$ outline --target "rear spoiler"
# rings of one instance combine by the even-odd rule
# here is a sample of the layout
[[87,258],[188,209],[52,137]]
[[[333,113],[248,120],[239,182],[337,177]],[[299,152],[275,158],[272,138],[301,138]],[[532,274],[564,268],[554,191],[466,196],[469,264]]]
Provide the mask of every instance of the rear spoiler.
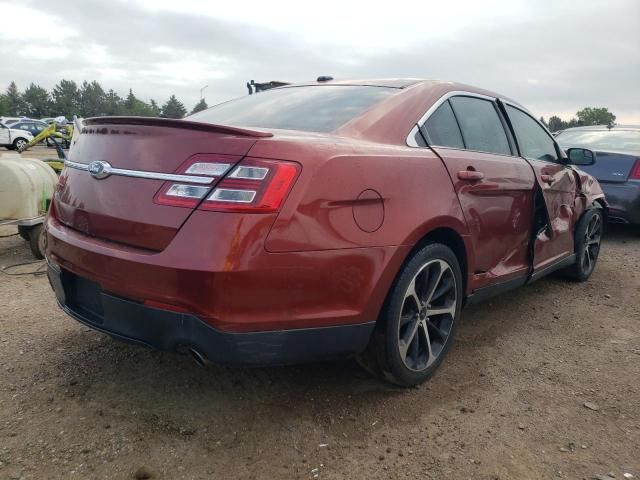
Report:
[[104,117],[95,117],[83,120],[83,126],[82,133],[88,133],[88,127],[102,125],[130,125],[153,126],[172,128],[178,128],[205,131],[233,135],[260,138],[272,137],[274,133],[256,130],[220,125],[177,119],[173,119],[150,117],[116,116],[106,116]]

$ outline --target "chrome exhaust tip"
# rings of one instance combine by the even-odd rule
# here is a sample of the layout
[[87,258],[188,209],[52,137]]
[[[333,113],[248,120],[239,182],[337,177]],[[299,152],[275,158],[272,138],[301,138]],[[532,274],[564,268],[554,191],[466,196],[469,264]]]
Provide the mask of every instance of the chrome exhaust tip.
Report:
[[204,367],[205,367],[211,364],[210,363],[208,359],[199,351],[193,347],[188,347],[188,349],[187,349],[189,353],[193,359],[199,366]]

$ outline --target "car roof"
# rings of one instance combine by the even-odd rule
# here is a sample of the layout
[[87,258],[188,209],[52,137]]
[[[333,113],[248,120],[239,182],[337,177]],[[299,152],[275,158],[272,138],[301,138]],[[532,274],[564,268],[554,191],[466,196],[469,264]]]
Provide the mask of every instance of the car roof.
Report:
[[526,111],[529,111],[517,102],[503,95],[488,90],[456,82],[439,80],[417,79],[386,79],[333,81],[309,84],[306,85],[360,85],[381,87],[385,86],[398,89],[398,93],[390,96],[376,104],[371,108],[338,129],[336,133],[347,136],[356,137],[383,143],[405,144],[407,136],[416,123],[431,106],[446,94],[459,93],[463,95],[467,93],[502,99]]
[[401,89],[424,81],[423,79],[415,78],[386,78],[382,79],[359,79],[343,80],[313,81],[292,84],[283,86],[277,88],[287,88],[303,86],[322,86],[326,85],[353,86],[368,86],[394,88]]
[[562,132],[577,131],[618,131],[622,130],[627,131],[640,131],[640,125],[616,125],[612,126],[604,125],[596,125],[592,126],[587,126],[573,127],[562,130]]

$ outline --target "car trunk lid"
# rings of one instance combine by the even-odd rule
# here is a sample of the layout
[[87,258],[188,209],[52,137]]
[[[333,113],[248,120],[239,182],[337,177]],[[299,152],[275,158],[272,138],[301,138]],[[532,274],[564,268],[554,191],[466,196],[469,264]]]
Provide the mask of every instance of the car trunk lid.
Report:
[[595,177],[598,181],[606,183],[623,183],[627,181],[638,156],[630,154],[615,152],[596,151],[596,159],[594,165],[580,166],[581,169]]
[[[157,174],[181,174],[193,157],[207,162],[224,163],[232,166],[238,163],[260,137],[272,136],[270,133],[178,120],[126,117],[104,117],[84,121],[82,132],[70,153],[69,164],[62,173],[54,202],[55,215],[61,222],[74,229],[94,237],[154,251],[161,251],[168,245],[194,208],[158,204],[154,199],[167,180],[162,178],[157,178]],[[114,173],[101,178],[99,165],[88,166],[95,161],[107,162]],[[212,188],[221,177],[220,176],[203,179],[206,186]],[[181,183],[194,184],[188,181],[175,180]]]

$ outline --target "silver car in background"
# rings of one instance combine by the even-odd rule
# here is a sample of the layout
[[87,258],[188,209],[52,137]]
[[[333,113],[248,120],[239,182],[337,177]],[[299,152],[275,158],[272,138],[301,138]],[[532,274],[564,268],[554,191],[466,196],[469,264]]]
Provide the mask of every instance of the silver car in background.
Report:
[[640,225],[640,126],[591,126],[583,127],[569,128],[557,134],[556,139],[563,149],[578,147],[589,149],[596,152],[596,158],[591,165],[580,166],[581,169],[597,178],[605,193],[609,205],[608,216],[610,221],[620,223]]

